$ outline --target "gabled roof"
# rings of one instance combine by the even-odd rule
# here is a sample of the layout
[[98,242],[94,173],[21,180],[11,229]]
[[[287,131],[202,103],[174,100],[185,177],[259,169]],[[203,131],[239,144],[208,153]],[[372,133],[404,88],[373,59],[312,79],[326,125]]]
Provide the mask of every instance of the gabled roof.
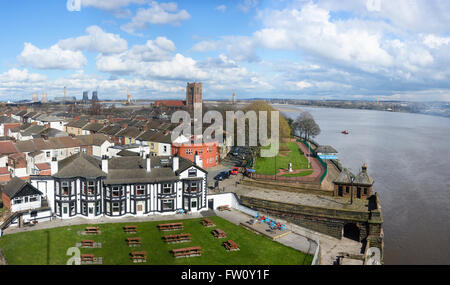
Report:
[[74,121],[70,121],[67,125],[66,123],[66,127],[81,128],[87,125],[88,123],[89,125],[89,121],[87,120],[72,120]]
[[74,139],[78,140],[80,146],[92,146],[90,145],[100,146],[106,141],[107,141],[112,143],[105,134],[101,133],[95,133],[97,134],[83,135],[74,137]]
[[46,129],[46,127],[45,126],[35,125],[31,125],[31,126],[24,130],[19,133],[23,136],[30,136],[34,134],[38,134],[42,132],[42,131]]
[[39,194],[37,195],[42,195],[42,192],[41,192],[33,186],[27,182],[23,180],[16,177],[13,177],[7,184],[3,186],[2,192],[6,194],[10,199],[12,199],[16,197],[20,197]]
[[0,124],[11,123],[20,123],[19,121],[13,118],[6,116],[0,116]]
[[338,177],[334,182],[334,183],[345,184],[351,184],[354,177],[354,176],[348,169],[344,168]]
[[10,154],[18,152],[17,148],[16,147],[13,143],[12,141],[0,141],[0,154]]
[[97,132],[103,128],[104,126],[104,124],[98,123],[90,123],[86,125],[81,129],[85,130]]
[[100,130],[98,131],[101,133],[103,133],[109,135],[114,135],[120,131],[121,129],[122,128],[118,125],[108,125],[110,126],[106,126]]
[[101,166],[101,161],[96,159],[95,158],[84,153],[80,152],[69,157],[63,160],[59,161],[58,166],[58,172],[52,176],[59,178],[73,178],[78,177],[91,178],[106,177],[106,173],[102,171]]
[[130,137],[134,138],[138,137],[141,133],[141,132],[138,128],[134,127],[128,127],[120,131],[116,134],[116,136],[121,137]]

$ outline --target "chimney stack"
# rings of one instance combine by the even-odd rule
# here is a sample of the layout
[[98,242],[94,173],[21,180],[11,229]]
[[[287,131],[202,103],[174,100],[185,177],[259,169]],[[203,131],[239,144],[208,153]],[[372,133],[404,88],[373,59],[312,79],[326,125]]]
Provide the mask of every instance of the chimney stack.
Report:
[[173,172],[176,172],[179,168],[179,158],[176,154],[175,156],[173,156],[172,166],[173,170]]
[[51,165],[51,174],[52,176],[58,172],[58,162],[56,157],[52,157],[51,163],[50,167]]
[[149,173],[151,170],[151,162],[150,155],[147,155],[146,158],[146,171]]
[[107,155],[103,155],[102,158],[102,171],[106,173],[108,173],[108,157]]
[[202,160],[199,154],[198,153],[197,151],[195,154],[194,161],[194,163],[201,168],[202,168]]

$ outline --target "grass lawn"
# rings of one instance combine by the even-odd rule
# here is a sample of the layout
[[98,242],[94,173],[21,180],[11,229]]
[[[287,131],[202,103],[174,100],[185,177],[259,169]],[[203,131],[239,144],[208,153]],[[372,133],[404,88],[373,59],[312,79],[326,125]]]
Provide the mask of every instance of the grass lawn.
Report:
[[288,174],[284,174],[280,176],[287,177],[302,177],[307,176],[313,174],[313,170],[306,170],[308,171],[303,171],[298,173]]
[[[255,164],[255,171],[257,174],[272,175],[278,173],[280,169],[287,169],[290,161],[294,170],[299,169],[304,169],[308,168],[308,161],[298,146],[295,142],[289,142],[287,143],[283,143],[290,151],[287,156],[278,154],[276,157],[258,157]],[[275,158],[276,160],[276,165],[277,169],[275,172]]]
[[[184,230],[180,231],[159,232],[157,225],[165,222],[160,221],[139,223],[98,224],[101,231],[101,235],[78,235],[76,231],[83,231],[87,225],[80,225],[6,235],[0,238],[0,247],[9,264],[16,265],[64,265],[71,256],[66,256],[66,250],[85,239],[91,239],[102,244],[102,248],[96,249],[80,249],[82,253],[90,253],[103,258],[103,264],[122,265],[129,265],[133,264],[129,256],[130,251],[147,251],[147,263],[136,263],[140,264],[167,265],[292,265],[311,264],[313,256],[305,254],[256,234],[241,227],[235,225],[219,217],[215,216],[210,218],[216,225],[227,233],[227,239],[215,239],[211,233],[216,227],[206,228],[202,226],[199,219],[192,219],[184,220]],[[191,247],[194,246],[202,246],[202,256],[186,258],[173,258],[170,250],[177,248]],[[177,233],[190,233],[192,237],[192,242],[174,244],[167,244],[162,240],[162,236]],[[224,249],[223,242],[229,239],[233,240],[240,245],[241,251],[228,252]],[[125,238],[134,237],[142,237],[142,247],[128,248]],[[138,234],[124,234],[123,225],[138,225]]]

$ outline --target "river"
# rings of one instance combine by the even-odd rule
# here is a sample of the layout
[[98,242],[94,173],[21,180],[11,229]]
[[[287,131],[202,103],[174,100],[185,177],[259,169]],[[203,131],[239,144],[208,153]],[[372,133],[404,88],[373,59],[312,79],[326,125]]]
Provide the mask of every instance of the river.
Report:
[[[356,175],[364,161],[368,164],[368,172],[375,181],[374,189],[380,196],[384,222],[385,250],[385,264],[450,264],[450,130],[450,118],[413,114],[364,110],[321,108],[294,106],[275,106],[294,120],[303,109],[311,113],[321,128],[321,134],[314,140],[323,145],[331,145],[338,150],[341,163]],[[349,130],[349,135],[340,134],[344,130]]]

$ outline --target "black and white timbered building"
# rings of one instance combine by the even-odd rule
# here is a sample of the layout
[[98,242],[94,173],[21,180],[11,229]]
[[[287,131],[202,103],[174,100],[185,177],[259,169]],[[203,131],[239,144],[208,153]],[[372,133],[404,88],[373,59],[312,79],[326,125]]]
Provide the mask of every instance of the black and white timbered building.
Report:
[[201,159],[197,164],[179,156],[161,157],[152,157],[130,156],[109,158],[105,156],[100,160],[81,152],[60,161],[51,161],[52,176],[30,176],[31,184],[41,191],[48,201],[49,205],[56,216],[63,219],[78,217],[94,218],[103,217],[143,216],[157,214],[174,214],[181,210],[188,212],[195,212],[207,210],[207,173],[201,166]]

